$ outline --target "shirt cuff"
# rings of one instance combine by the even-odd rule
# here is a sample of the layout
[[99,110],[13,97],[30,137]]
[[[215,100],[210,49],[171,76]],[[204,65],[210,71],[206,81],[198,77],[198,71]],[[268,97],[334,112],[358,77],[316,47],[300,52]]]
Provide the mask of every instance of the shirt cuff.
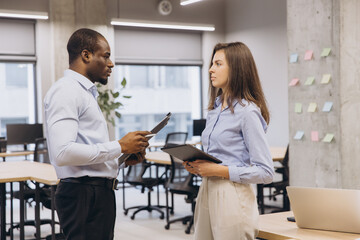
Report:
[[236,166],[228,166],[229,172],[229,180],[234,182],[241,183],[240,175],[239,174],[238,170]]
[[117,142],[119,141],[114,141],[106,143],[106,147],[109,153],[113,159],[118,158],[122,155],[122,154],[121,150],[122,152],[121,145]]

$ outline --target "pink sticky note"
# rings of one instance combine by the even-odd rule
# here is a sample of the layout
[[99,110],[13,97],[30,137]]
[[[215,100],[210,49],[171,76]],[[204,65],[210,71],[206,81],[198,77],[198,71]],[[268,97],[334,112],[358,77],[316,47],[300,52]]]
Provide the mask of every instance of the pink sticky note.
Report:
[[289,86],[295,86],[299,81],[299,79],[297,78],[293,78],[289,84]]
[[304,57],[304,60],[311,60],[313,55],[313,51],[311,50],[307,50]]
[[319,136],[318,131],[311,131],[311,140],[315,142],[318,142],[319,140]]

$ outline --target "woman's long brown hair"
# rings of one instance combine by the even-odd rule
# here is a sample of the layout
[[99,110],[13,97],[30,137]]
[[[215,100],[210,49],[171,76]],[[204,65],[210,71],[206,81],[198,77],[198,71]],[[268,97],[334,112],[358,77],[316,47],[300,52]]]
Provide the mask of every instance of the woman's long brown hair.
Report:
[[[228,106],[230,107],[231,112],[234,112],[232,103],[234,100],[238,100],[240,104],[242,99],[255,103],[260,109],[264,119],[269,125],[270,119],[270,115],[267,107],[266,100],[264,95],[254,59],[248,47],[244,44],[240,42],[234,42],[230,43],[220,43],[215,46],[213,52],[211,59],[210,67],[211,69],[213,57],[218,50],[224,50],[226,60],[229,67],[229,77],[226,89],[226,93],[227,99],[221,99],[222,101],[226,101]],[[224,97],[222,89],[213,87],[210,80],[209,86],[210,98],[208,110],[214,109],[215,99],[220,95]]]

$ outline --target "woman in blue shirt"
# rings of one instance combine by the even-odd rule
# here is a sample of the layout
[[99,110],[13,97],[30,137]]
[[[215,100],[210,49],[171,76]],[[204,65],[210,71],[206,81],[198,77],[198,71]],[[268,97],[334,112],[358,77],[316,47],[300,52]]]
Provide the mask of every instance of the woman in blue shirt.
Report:
[[272,182],[274,172],[272,159],[265,135],[269,119],[269,114],[254,60],[250,51],[245,44],[238,42],[231,43],[217,44],[213,51],[210,72],[210,97],[206,127],[202,134],[202,141],[205,152],[221,160],[223,164],[217,164],[204,160],[199,160],[184,163],[185,168],[190,172],[203,177],[197,201],[195,213],[195,240],[232,240],[255,239],[258,232],[258,211],[255,193],[250,184],[267,183]]

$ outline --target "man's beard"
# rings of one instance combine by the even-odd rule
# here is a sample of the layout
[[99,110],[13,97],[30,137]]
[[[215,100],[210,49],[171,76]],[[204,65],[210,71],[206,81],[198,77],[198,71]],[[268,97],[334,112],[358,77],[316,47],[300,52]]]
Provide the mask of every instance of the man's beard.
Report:
[[99,79],[99,81],[98,82],[103,85],[107,85],[108,81],[107,77],[106,79]]

